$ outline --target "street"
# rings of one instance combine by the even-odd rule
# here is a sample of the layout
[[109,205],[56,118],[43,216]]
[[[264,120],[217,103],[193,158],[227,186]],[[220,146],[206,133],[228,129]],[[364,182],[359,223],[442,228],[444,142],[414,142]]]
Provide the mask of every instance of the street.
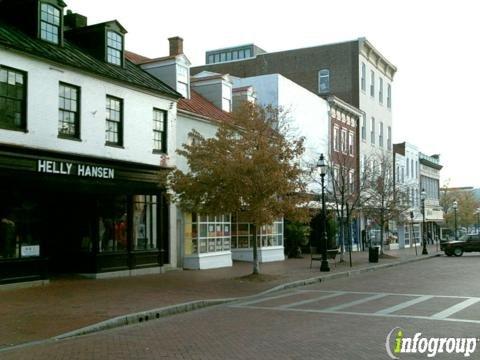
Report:
[[[246,300],[126,327],[53,343],[49,342],[0,352],[1,359],[187,359],[389,359],[386,348],[386,336],[395,328],[401,328],[405,336],[412,337],[417,333],[426,338],[480,338],[480,285],[478,281],[479,255],[466,255],[458,258],[440,257],[342,279],[270,294],[262,298]],[[443,352],[436,354],[435,358],[443,359],[466,358],[463,353],[447,353],[446,347]],[[401,359],[427,359],[427,352],[412,354],[394,354]],[[480,359],[479,349],[470,354],[469,359]]]

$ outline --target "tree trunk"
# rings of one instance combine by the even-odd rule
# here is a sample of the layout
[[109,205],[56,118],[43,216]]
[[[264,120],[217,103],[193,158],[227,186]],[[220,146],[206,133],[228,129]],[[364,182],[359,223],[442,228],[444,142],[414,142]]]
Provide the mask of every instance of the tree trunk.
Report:
[[381,243],[380,250],[380,254],[384,255],[384,225],[385,227],[384,221],[384,217],[382,213],[381,218],[381,222],[380,227],[381,225],[380,232],[380,237]]
[[254,237],[253,242],[253,274],[259,274],[260,271],[259,266],[258,254],[257,241],[257,228],[255,224],[252,224]]
[[347,216],[346,220],[348,228],[347,235],[348,235],[349,253],[349,264],[351,268],[352,266],[352,244],[351,227],[351,223],[349,211],[347,206],[346,213]]
[[340,260],[338,261],[343,262],[344,260],[344,246],[345,240],[344,242],[345,236],[345,227],[344,214],[344,210],[342,206],[341,213],[340,225],[341,233],[341,239],[340,244],[341,248],[340,253]]

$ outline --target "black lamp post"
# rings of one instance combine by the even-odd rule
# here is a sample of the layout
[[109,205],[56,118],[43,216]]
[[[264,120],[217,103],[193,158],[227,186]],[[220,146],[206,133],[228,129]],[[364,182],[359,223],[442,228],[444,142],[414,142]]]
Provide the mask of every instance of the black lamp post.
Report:
[[426,228],[425,215],[426,217],[425,209],[426,191],[423,189],[422,188],[421,195],[422,207],[423,219],[422,230],[423,246],[422,255],[428,255],[428,253],[426,245]]
[[454,222],[455,230],[454,237],[455,235],[455,240],[458,240],[457,223],[457,216],[458,202],[455,200],[453,203],[454,215]]
[[321,154],[316,167],[320,168],[321,181],[322,195],[322,217],[323,227],[321,239],[323,243],[322,250],[322,257],[320,269],[321,272],[329,272],[330,270],[328,263],[327,256],[327,234],[326,229],[327,223],[326,218],[325,197],[324,180],[326,173],[326,165],[323,153]]
[[479,234],[480,226],[480,208],[477,208],[475,212],[475,213],[477,216],[476,233]]

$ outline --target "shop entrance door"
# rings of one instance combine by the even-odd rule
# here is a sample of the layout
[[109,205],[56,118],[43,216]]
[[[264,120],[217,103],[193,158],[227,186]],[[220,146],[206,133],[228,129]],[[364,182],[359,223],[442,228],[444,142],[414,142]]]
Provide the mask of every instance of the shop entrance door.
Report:
[[49,271],[55,273],[75,273],[82,272],[82,261],[85,261],[88,255],[92,253],[93,241],[93,236],[92,221],[95,211],[95,204],[94,200],[85,195],[75,194],[61,194],[66,196],[54,201],[47,201],[46,205],[48,206],[47,218],[45,222],[46,232],[46,242],[49,260]]

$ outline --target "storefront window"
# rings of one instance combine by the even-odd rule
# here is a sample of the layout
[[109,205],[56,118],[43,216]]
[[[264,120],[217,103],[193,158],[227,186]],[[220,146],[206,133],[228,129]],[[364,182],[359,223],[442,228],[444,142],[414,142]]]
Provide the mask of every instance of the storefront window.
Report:
[[[421,241],[420,234],[421,236],[420,232],[421,228],[420,229],[420,224],[413,224],[413,226],[411,224],[405,225],[404,232],[405,230],[405,245],[414,245],[416,241],[416,245],[419,245]],[[411,241],[412,235],[415,240],[415,241]]]
[[[255,236],[254,226],[240,217],[234,217],[232,220],[232,248],[249,248],[253,247],[253,240]],[[283,219],[277,219],[273,224],[261,226],[256,232],[257,244],[258,247],[262,247],[283,246]]]
[[133,198],[133,250],[148,250],[157,248],[157,233],[156,229],[157,221],[157,196],[153,195],[135,195]]
[[231,219],[229,215],[223,215],[211,216],[192,214],[184,214],[185,223],[184,234],[184,241],[185,255],[190,255],[200,253],[212,253],[224,251],[230,251],[231,247]]
[[98,225],[99,235],[99,252],[106,252],[125,251],[127,248],[127,201],[126,196],[118,196],[111,199],[101,201],[100,206],[99,227]]
[[2,206],[0,214],[0,259],[24,258],[40,256],[39,233],[39,228],[38,207],[36,203],[25,200],[11,205],[6,205]]

